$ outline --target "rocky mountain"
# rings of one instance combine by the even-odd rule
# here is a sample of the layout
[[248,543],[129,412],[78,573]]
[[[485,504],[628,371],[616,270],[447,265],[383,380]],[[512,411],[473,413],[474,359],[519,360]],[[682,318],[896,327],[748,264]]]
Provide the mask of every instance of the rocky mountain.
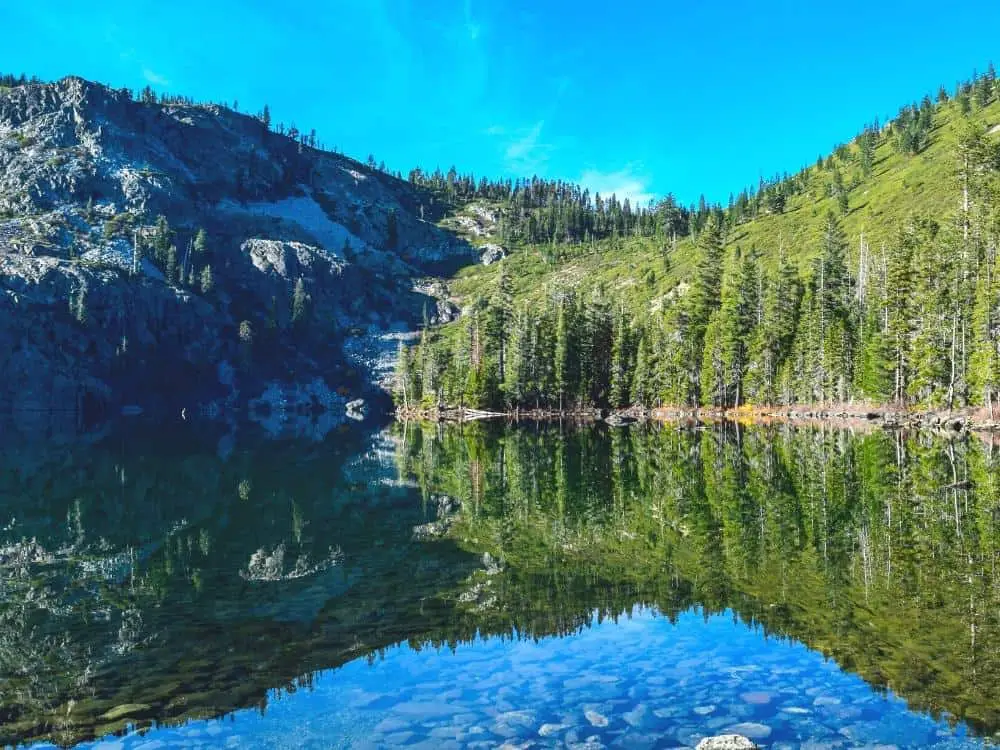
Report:
[[91,417],[117,412],[124,405],[217,410],[272,394],[265,408],[307,408],[310,400],[343,410],[341,401],[373,389],[399,336],[415,328],[426,310],[447,315],[447,306],[427,295],[423,277],[476,259],[469,244],[435,225],[443,208],[432,193],[346,158],[270,130],[259,119],[218,106],[136,100],[131,94],[73,77],[56,82],[0,88],[0,351],[0,413],[64,410]]

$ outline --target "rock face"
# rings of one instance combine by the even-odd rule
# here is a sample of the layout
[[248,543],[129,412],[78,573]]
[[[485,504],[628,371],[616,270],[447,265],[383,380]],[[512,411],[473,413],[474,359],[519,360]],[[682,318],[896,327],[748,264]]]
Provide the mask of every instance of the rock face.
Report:
[[[0,411],[91,411],[110,401],[133,402],[136,391],[144,388],[155,392],[177,378],[192,385],[206,379],[201,371],[203,363],[225,359],[234,347],[203,325],[217,317],[208,303],[194,295],[145,278],[131,281],[115,270],[89,267],[52,258],[0,254],[0,349],[6,353],[0,361]],[[128,372],[137,379],[132,384],[123,381],[120,374]]]
[[[407,182],[269,130],[255,118],[213,105],[135,101],[130,94],[72,77],[50,84],[32,84],[0,90],[0,346],[9,354],[0,361],[0,411],[42,409],[105,410],[129,403],[209,397],[221,388],[215,374],[221,361],[236,362],[236,389],[247,395],[275,379],[308,382],[317,374],[359,391],[374,379],[363,363],[379,360],[359,353],[386,332],[416,327],[425,308],[440,309],[436,299],[414,289],[415,281],[444,266],[476,262],[473,248],[433,225],[433,198]],[[168,221],[172,260],[153,256],[153,228],[161,214]],[[207,249],[201,252],[192,241],[200,228],[206,232]],[[343,348],[355,338],[355,357],[345,356]]]
[[483,265],[491,265],[502,260],[506,257],[506,250],[500,245],[491,243],[482,246],[480,249],[480,260]]

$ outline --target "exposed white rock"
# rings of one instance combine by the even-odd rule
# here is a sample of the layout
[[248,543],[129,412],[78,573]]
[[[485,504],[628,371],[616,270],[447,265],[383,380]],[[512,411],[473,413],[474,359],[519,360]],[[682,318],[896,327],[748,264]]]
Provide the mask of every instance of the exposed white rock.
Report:
[[754,742],[747,737],[735,734],[726,734],[702,739],[698,744],[696,750],[756,750],[757,746]]
[[490,265],[506,258],[506,250],[500,244],[490,243],[480,247],[480,258],[483,265]]
[[310,194],[271,202],[256,202],[243,205],[230,201],[220,203],[219,208],[228,212],[249,214],[256,216],[273,218],[296,224],[308,233],[327,251],[343,258],[342,251],[346,242],[355,253],[365,248],[366,243],[341,224],[333,221]]

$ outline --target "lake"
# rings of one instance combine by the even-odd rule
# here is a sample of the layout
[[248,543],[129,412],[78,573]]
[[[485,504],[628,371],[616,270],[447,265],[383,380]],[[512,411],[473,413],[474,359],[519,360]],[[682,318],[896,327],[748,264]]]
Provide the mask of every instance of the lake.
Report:
[[33,439],[5,430],[0,471],[0,744],[115,748],[220,747],[694,747],[701,738],[734,730],[770,748],[984,747],[1000,735],[1000,445],[978,437],[723,424],[700,427],[531,424],[401,425],[336,431],[322,440],[268,440],[248,427],[226,432],[202,425],[145,425],[139,422],[85,437]]

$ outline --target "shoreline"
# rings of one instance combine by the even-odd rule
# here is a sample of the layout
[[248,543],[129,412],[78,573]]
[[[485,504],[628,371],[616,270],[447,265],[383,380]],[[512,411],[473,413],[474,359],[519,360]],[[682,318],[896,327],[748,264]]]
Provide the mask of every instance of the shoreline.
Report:
[[955,434],[974,432],[1000,433],[1000,415],[993,419],[987,410],[980,408],[965,408],[957,410],[920,410],[888,405],[854,404],[833,404],[727,408],[631,407],[624,409],[575,409],[563,410],[541,409],[497,411],[455,407],[410,409],[396,408],[396,417],[403,421],[423,421],[461,424],[483,420],[530,421],[565,421],[585,423],[603,422],[612,426],[624,426],[635,423],[652,422],[688,424],[692,425],[728,422],[750,425],[770,424],[825,425],[848,428],[878,428],[888,430],[931,430]]

